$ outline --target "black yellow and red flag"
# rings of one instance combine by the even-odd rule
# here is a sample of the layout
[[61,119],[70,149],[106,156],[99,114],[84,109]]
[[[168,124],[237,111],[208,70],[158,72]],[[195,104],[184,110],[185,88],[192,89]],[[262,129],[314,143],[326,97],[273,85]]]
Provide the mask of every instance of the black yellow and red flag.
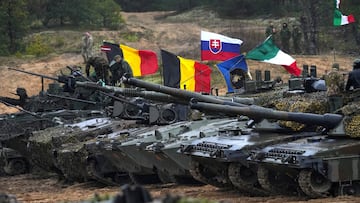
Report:
[[206,65],[190,59],[186,59],[182,57],[176,55],[164,50],[161,50],[162,61],[163,69],[163,73],[164,85],[171,87],[185,89],[191,91],[199,92],[210,93],[211,75],[212,71],[210,67]]
[[101,51],[105,52],[107,56],[109,62],[110,64],[115,55],[122,55],[124,59],[128,62],[132,70],[133,74],[133,76],[142,76],[156,73],[158,70],[158,62],[156,53],[154,51],[146,50],[139,50],[120,44],[116,44],[108,42],[103,42],[103,44],[101,47]]

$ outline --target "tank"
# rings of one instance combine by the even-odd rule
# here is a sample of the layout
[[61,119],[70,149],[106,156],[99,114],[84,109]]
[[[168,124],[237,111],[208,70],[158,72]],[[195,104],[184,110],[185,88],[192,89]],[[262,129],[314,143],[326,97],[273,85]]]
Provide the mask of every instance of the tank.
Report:
[[[160,171],[155,167],[154,162],[155,161],[152,153],[149,153],[145,150],[147,146],[157,141],[162,140],[166,140],[173,139],[179,135],[184,133],[190,131],[197,129],[203,125],[205,125],[211,121],[211,119],[203,119],[205,120],[191,121],[184,121],[161,127],[155,130],[151,131],[141,134],[134,139],[129,141],[120,143],[121,144],[116,145],[118,151],[117,154],[121,153],[122,155],[130,158],[139,166],[141,166],[141,169],[145,169],[151,173],[157,175],[163,183],[173,182],[173,179]],[[127,167],[126,169],[131,176],[134,182],[141,183],[142,176],[144,175],[144,171],[137,168],[131,167]],[[172,165],[178,170],[183,170],[173,161],[169,160],[167,164]],[[117,162],[120,160],[119,158]]]
[[[341,115],[333,114],[321,114],[279,111],[258,106],[239,107],[199,102],[194,101],[190,107],[205,111],[221,112],[230,115],[245,115],[252,119],[245,128],[225,129],[220,131],[218,136],[196,140],[190,144],[184,145],[180,148],[180,152],[191,156],[190,169],[191,174],[200,181],[220,187],[230,187],[234,186],[244,192],[254,195],[269,195],[269,192],[260,186],[257,176],[257,164],[249,164],[247,161],[251,150],[261,148],[267,146],[299,139],[321,135],[322,131],[314,131],[315,126],[321,126],[327,128],[339,125],[343,118]],[[276,188],[277,193],[297,193],[297,188],[289,181],[283,181],[281,187]],[[278,120],[293,121],[307,125],[308,127],[301,130],[296,130],[286,127],[280,125]]]
[[56,165],[63,173],[67,182],[82,182],[90,180],[96,180],[107,185],[116,185],[125,184],[128,179],[127,174],[122,171],[116,169],[116,168],[102,153],[98,153],[97,148],[99,144],[104,144],[104,140],[108,138],[114,139],[125,140],[137,133],[144,132],[150,128],[139,123],[135,120],[123,120],[119,125],[112,129],[110,132],[100,133],[94,138],[85,141],[79,140],[79,142],[69,142],[61,144],[61,146],[53,149],[54,160],[56,161]]
[[[74,122],[74,120],[79,119],[102,116],[102,111],[86,110],[62,110],[51,112],[42,112],[34,113],[23,110],[20,112],[9,114],[5,114],[0,117],[0,143],[8,150],[3,150],[1,158],[5,168],[8,168],[7,174],[12,175],[27,172],[31,170],[32,166],[26,156],[28,154],[27,147],[28,139],[31,134],[31,132],[68,123]],[[12,169],[15,165],[17,169]],[[14,166],[14,162],[17,161]]]
[[56,149],[67,143],[77,143],[85,141],[91,139],[100,134],[105,134],[110,132],[119,127],[121,128],[121,121],[114,121],[109,118],[105,117],[100,117],[98,118],[94,118],[88,119],[72,124],[66,124],[44,129],[45,130],[36,131],[32,132],[27,141],[26,156],[31,163],[44,171],[57,173],[61,177],[63,177],[63,174],[57,163],[56,156],[57,158],[57,153]]
[[170,178],[171,181],[182,184],[196,183],[195,179],[191,175],[189,171],[190,169],[190,157],[177,153],[181,145],[189,143],[193,140],[205,137],[210,137],[216,135],[219,129],[224,128],[231,126],[238,126],[245,125],[247,119],[243,120],[238,119],[234,118],[222,118],[218,119],[212,119],[206,124],[197,129],[192,130],[179,135],[168,140],[161,140],[154,143],[146,147],[146,151],[151,154],[154,166],[158,172],[160,172]]
[[358,174],[360,170],[359,160],[360,148],[357,102],[353,102],[344,106],[339,112],[343,117],[342,121],[337,124],[327,126],[323,135],[314,136],[272,145],[251,151],[249,157],[247,158],[249,163],[258,165],[257,171],[259,184],[268,191],[271,192],[277,187],[279,180],[286,179],[290,179],[300,190],[305,195],[311,198],[316,198],[328,196],[347,195],[360,195],[360,183]]
[[108,185],[121,185],[131,183],[133,182],[126,168],[136,168],[136,170],[141,170],[144,174],[143,178],[142,183],[152,183],[159,182],[158,178],[149,170],[142,168],[138,165],[131,159],[129,157],[125,156],[118,151],[116,146],[120,143],[128,141],[136,138],[140,134],[147,132],[152,131],[160,127],[156,125],[154,126],[139,126],[132,128],[125,129],[105,135],[101,135],[92,140],[83,144],[84,147],[87,153],[86,162],[87,172],[90,176],[93,179]]

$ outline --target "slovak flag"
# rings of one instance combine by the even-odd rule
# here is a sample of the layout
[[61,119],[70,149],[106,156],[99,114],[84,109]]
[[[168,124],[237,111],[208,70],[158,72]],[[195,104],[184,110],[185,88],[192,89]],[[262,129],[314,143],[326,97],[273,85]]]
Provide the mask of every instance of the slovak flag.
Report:
[[243,42],[242,40],[228,37],[226,36],[210,32],[205,31],[201,31],[201,60],[213,60],[224,61],[239,55],[240,53],[240,47]]

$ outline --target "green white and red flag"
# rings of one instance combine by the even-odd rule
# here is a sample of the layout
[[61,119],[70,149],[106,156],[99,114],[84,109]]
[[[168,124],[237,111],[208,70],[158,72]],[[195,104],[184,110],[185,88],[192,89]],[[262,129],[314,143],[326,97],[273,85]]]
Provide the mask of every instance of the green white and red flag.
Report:
[[334,18],[333,22],[335,27],[336,26],[347,25],[347,24],[354,23],[355,21],[355,19],[353,15],[352,14],[348,15],[343,15],[340,10],[340,6],[341,0],[334,0],[335,4]]
[[271,36],[269,36],[264,42],[246,54],[246,58],[254,60],[283,66],[289,73],[293,75],[298,76],[301,74],[301,69],[299,69],[294,58],[287,54],[282,51],[274,44]]

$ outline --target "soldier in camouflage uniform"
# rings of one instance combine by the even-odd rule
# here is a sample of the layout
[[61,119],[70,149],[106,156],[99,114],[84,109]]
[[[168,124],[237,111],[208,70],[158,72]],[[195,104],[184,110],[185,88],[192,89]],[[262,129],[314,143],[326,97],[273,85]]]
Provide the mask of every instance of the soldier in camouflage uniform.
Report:
[[332,66],[332,70],[325,75],[325,80],[327,88],[327,94],[329,107],[330,112],[332,113],[343,106],[343,98],[344,86],[345,84],[343,75],[339,72],[339,64],[335,62]]
[[[108,61],[105,59],[101,57],[90,57],[87,62],[86,65],[86,73],[87,77],[96,82],[97,82],[100,80],[106,84],[109,84],[109,68]],[[94,69],[94,74],[90,75],[90,68],[93,67]]]
[[298,26],[297,25],[293,25],[292,36],[293,45],[294,51],[295,54],[299,54],[301,53],[300,44],[302,34]]
[[89,32],[86,32],[82,38],[82,43],[81,54],[83,58],[85,64],[92,55],[93,42],[93,38]]
[[288,27],[287,23],[283,23],[282,30],[281,28],[280,34],[282,49],[285,51],[283,52],[289,53],[290,49],[289,50],[290,45],[289,44],[291,36],[291,33]]

